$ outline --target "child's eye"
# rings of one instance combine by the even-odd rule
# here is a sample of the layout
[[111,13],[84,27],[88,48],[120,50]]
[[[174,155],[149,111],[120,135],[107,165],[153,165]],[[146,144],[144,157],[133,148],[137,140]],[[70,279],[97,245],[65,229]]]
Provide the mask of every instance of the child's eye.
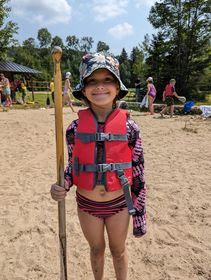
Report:
[[104,81],[105,84],[111,84],[115,82],[114,79],[110,78],[106,78]]

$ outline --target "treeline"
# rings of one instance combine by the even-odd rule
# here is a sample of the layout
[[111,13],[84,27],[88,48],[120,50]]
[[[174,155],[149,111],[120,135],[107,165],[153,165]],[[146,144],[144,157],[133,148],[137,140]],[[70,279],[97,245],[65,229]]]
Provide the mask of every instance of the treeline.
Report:
[[[139,77],[145,87],[146,77],[153,76],[159,97],[161,95],[164,87],[171,77],[177,80],[176,86],[178,94],[194,99],[202,100],[209,91],[209,82],[210,78],[209,69],[209,54],[210,50],[209,39],[209,18],[210,8],[207,1],[203,0],[188,1],[176,0],[164,0],[155,3],[151,8],[148,19],[155,29],[157,29],[157,33],[150,36],[146,34],[144,41],[132,49],[131,53],[128,54],[124,48],[117,57],[120,62],[120,70],[122,79],[127,87],[134,87],[135,80]],[[1,50],[0,55],[0,59],[6,59],[40,70],[43,74],[37,79],[50,80],[53,72],[53,65],[51,51],[54,46],[59,46],[63,49],[62,64],[62,72],[71,71],[73,78],[73,84],[77,83],[79,79],[79,74],[78,67],[83,54],[90,51],[109,51],[110,47],[103,41],[98,41],[96,49],[93,48],[94,41],[92,37],[86,37],[78,38],[74,35],[67,36],[64,42],[59,36],[52,37],[47,28],[42,28],[38,31],[36,39],[31,37],[27,39],[20,45],[13,38],[13,34],[18,33],[17,24],[10,22],[6,25],[2,24],[9,13],[8,0],[0,0],[0,46]]]

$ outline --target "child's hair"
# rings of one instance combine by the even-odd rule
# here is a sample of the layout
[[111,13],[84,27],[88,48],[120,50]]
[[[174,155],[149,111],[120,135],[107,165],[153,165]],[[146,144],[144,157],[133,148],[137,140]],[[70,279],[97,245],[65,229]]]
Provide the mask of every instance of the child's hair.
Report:
[[175,82],[177,81],[174,79],[170,79],[170,83]]

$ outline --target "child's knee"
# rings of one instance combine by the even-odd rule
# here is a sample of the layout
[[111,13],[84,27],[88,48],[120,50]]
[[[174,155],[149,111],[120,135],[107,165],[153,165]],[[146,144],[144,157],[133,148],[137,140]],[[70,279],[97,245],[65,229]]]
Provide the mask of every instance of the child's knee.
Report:
[[104,255],[105,251],[105,245],[93,245],[95,246],[91,246],[90,249],[91,253],[93,257],[99,257]]
[[118,259],[122,259],[124,256],[126,251],[126,247],[125,246],[121,247],[110,246],[110,249],[112,257],[118,260]]

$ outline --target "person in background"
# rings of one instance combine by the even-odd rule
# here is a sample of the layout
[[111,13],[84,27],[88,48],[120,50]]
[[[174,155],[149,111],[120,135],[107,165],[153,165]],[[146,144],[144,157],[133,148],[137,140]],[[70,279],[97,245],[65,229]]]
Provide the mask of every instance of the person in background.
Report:
[[76,113],[75,112],[70,98],[70,95],[72,91],[70,80],[71,76],[71,73],[69,72],[67,72],[65,76],[64,88],[63,93],[63,107],[66,104],[68,104],[72,110],[72,112]]
[[169,83],[170,84],[167,84],[163,93],[163,102],[167,103],[166,104],[162,111],[160,113],[163,118],[164,115],[170,107],[170,116],[173,117],[174,111],[174,97],[180,98],[179,97],[176,92],[175,89],[176,80],[175,79],[171,79]]
[[53,77],[50,84],[50,88],[49,86],[51,93],[51,95],[53,103],[54,103],[54,79]]
[[3,73],[0,73],[0,77],[1,83],[3,87],[3,94],[5,94],[6,98],[6,105],[4,106],[12,106],[11,93],[10,85],[9,80],[9,79],[5,77]]
[[154,107],[153,103],[156,97],[156,89],[153,83],[153,79],[152,77],[148,77],[147,81],[146,79],[147,83],[147,92],[149,107],[150,114],[153,115],[154,113]]
[[24,83],[25,82],[21,82],[20,93],[22,94],[22,98],[23,104],[27,104],[26,103],[25,99],[27,94],[27,89]]

